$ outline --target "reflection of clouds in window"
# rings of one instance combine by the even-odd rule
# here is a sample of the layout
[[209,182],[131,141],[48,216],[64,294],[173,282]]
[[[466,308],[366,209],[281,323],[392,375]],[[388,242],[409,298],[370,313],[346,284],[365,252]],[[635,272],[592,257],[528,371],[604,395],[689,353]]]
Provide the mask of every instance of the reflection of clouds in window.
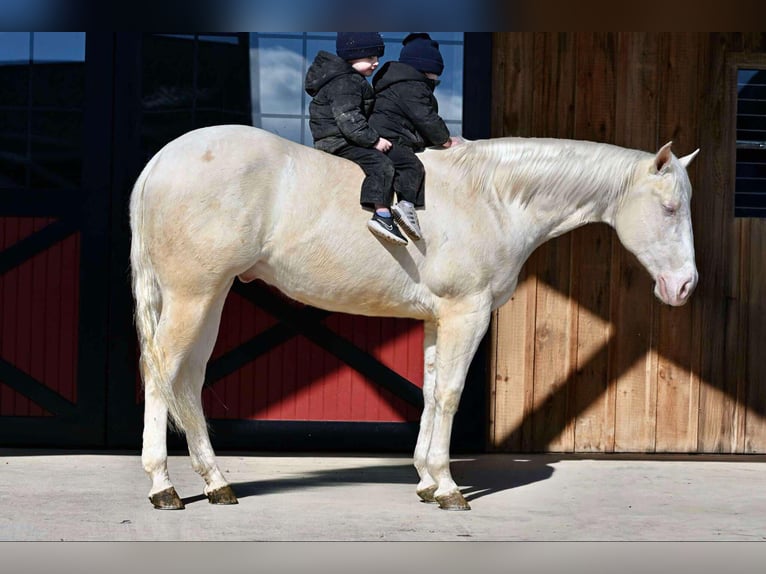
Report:
[[302,55],[286,48],[281,46],[251,49],[251,61],[257,62],[260,79],[260,88],[259,93],[254,93],[254,110],[260,109],[260,113],[271,114],[301,114],[301,100],[303,96],[304,66],[304,59]]
[[437,87],[436,95],[439,108],[439,116],[446,120],[460,120],[462,117],[462,95],[453,93],[449,94],[440,94]]
[[301,120],[292,118],[263,117],[261,127],[266,130],[280,136],[297,142],[301,142]]

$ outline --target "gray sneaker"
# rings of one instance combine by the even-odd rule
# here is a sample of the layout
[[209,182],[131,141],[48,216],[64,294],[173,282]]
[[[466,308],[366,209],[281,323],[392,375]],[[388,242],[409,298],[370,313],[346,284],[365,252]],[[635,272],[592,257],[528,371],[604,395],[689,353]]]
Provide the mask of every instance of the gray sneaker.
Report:
[[406,204],[398,203],[391,208],[393,215],[397,222],[413,240],[420,240],[422,235],[415,209],[411,204],[407,203]]
[[409,242],[401,233],[392,217],[384,217],[374,213],[371,219],[368,221],[367,226],[374,235],[386,241],[399,245],[405,245]]

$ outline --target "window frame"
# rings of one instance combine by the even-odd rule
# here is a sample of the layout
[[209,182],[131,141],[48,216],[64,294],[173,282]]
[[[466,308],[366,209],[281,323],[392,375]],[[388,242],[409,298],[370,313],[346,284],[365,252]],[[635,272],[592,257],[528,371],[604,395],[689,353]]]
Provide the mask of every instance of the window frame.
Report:
[[[760,214],[758,208],[750,208],[739,206],[737,202],[738,197],[737,188],[737,152],[738,148],[737,129],[737,117],[739,97],[738,89],[739,71],[748,69],[766,71],[766,54],[760,53],[749,53],[740,52],[728,54],[728,95],[730,100],[729,105],[729,125],[730,134],[728,140],[728,148],[731,152],[729,181],[731,186],[731,204],[732,213],[735,219],[766,219],[766,209],[762,209]],[[763,195],[766,196],[766,188]]]

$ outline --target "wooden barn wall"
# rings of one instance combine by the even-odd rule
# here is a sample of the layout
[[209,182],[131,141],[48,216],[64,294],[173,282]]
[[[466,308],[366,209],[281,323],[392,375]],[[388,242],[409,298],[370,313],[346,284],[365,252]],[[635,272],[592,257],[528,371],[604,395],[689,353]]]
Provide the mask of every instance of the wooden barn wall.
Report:
[[733,217],[735,70],[736,62],[766,61],[766,33],[495,33],[493,34],[492,136],[541,136],[596,140],[653,152],[670,139],[678,156],[702,149],[689,169],[694,191],[692,204],[699,283],[690,303],[680,308],[665,307],[653,296],[650,276],[605,224],[587,226],[541,246],[527,262],[512,300],[494,313],[491,334],[489,449],[498,451],[766,453],[766,363],[761,355],[766,334],[766,220]]

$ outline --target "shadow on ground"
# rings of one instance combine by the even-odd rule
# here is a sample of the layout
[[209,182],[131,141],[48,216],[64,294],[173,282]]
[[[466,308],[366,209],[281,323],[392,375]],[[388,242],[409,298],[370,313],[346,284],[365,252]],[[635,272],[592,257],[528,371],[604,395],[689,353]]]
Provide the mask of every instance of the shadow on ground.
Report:
[[[559,457],[516,458],[506,455],[483,455],[479,458],[454,460],[451,464],[452,475],[468,502],[488,495],[547,479],[554,473],[552,465]],[[341,486],[351,484],[412,484],[413,492],[418,481],[418,475],[410,462],[397,465],[387,465],[325,469],[307,473],[301,476],[243,482],[235,482],[231,484],[238,498],[326,486]],[[206,500],[202,494],[182,499],[185,504]]]

